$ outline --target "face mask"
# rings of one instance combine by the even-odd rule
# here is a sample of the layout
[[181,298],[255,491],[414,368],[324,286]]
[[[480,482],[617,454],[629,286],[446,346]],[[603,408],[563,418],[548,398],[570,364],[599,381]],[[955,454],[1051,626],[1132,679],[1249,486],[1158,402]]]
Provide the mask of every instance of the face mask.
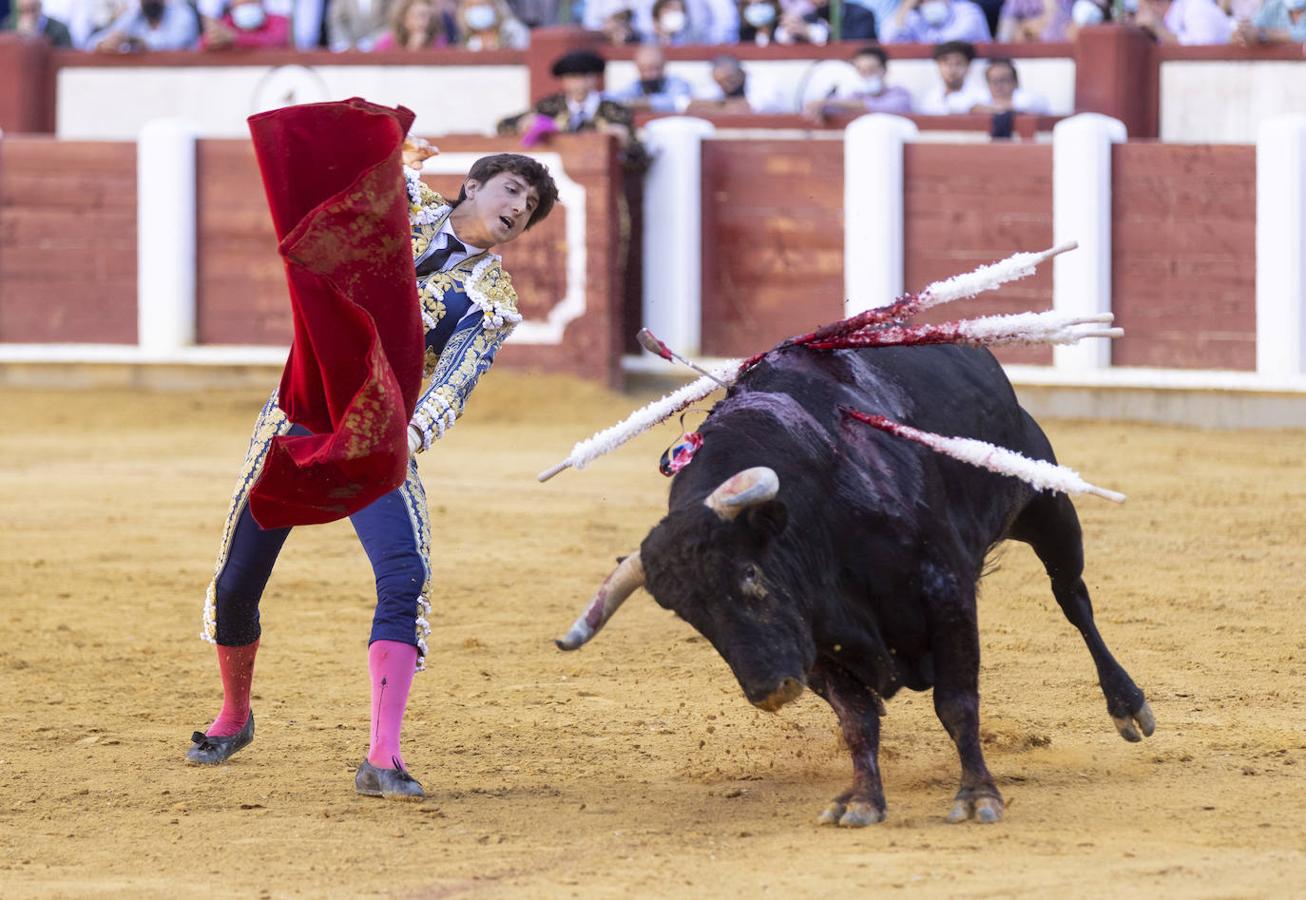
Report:
[[1132,14],[1138,12],[1138,0],[1122,0],[1121,7],[1124,11]]
[[673,10],[662,13],[659,19],[659,23],[664,32],[671,34],[677,34],[685,29],[686,23],[686,16],[684,12]]
[[640,84],[642,91],[645,95],[649,95],[662,93],[665,82],[664,78],[651,79],[641,80]]
[[266,13],[262,6],[258,4],[247,3],[231,8],[231,14],[232,20],[236,27],[245,30],[254,30],[260,28],[266,20]]
[[141,4],[141,12],[149,19],[156,20],[162,17],[164,10],[164,4],[163,0],[144,0]]
[[480,5],[471,7],[466,10],[464,16],[467,26],[473,30],[485,30],[494,26],[497,20],[497,13],[495,9],[489,6]]
[[762,28],[773,23],[775,19],[775,9],[770,4],[748,4],[744,9],[744,20],[754,28]]
[[884,85],[883,77],[879,75],[873,75],[862,78],[860,86],[860,92],[865,94],[876,95],[882,92]]
[[1076,25],[1082,27],[1096,25],[1102,23],[1105,17],[1102,8],[1091,0],[1076,0],[1072,8],[1072,19]]
[[925,22],[932,27],[939,27],[948,20],[950,12],[949,4],[944,0],[926,0],[919,8],[920,13]]

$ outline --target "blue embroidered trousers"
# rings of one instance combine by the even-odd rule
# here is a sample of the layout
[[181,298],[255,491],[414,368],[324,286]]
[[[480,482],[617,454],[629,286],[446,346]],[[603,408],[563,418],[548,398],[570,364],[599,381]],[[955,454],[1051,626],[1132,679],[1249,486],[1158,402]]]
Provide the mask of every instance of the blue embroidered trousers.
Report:
[[[429,521],[425,496],[414,459],[410,461],[406,482],[350,518],[375,573],[377,600],[370,640],[390,640],[415,645],[424,658],[429,630]],[[273,437],[279,434],[309,434],[308,430],[288,422],[272,397],[261,412],[232,502],[205,613],[205,637],[224,646],[243,646],[260,638],[259,603],[278,556],[291,529],[262,530],[252,518],[247,503],[248,493],[260,471]]]

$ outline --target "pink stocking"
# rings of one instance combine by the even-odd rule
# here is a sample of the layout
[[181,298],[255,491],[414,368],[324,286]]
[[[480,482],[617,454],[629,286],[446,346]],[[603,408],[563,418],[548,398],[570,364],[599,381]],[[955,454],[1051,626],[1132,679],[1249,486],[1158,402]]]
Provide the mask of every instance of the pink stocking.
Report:
[[401,768],[406,770],[400,751],[400,732],[411,685],[416,669],[418,652],[415,646],[396,641],[376,640],[369,647],[369,670],[372,684],[371,741],[367,761],[380,768]]
[[250,714],[250,697],[254,663],[259,644],[257,640],[250,644],[242,646],[231,646],[217,645],[217,653],[224,695],[222,708],[218,716],[205,734],[212,737],[223,737],[236,734],[245,726]]

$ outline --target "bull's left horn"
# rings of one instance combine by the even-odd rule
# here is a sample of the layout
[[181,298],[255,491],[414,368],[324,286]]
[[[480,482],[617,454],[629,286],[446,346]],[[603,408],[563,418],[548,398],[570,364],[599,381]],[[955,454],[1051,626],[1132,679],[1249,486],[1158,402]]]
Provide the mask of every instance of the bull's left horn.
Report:
[[582,615],[578,618],[564,637],[554,640],[559,649],[566,651],[576,650],[590,640],[606,623],[632,592],[644,585],[645,575],[639,553],[636,551],[621,561],[600,587]]
[[703,502],[725,521],[733,520],[744,508],[766,502],[775,498],[779,489],[779,479],[777,473],[769,467],[753,467],[740,472],[725,481]]

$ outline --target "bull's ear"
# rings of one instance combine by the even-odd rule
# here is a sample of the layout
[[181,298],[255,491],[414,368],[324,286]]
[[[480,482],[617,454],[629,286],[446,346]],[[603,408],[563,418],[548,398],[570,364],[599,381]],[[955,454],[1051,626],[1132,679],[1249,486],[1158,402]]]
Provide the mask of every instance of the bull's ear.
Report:
[[746,526],[752,531],[764,542],[768,541],[777,537],[783,532],[787,525],[788,517],[787,509],[782,501],[771,500],[748,508],[744,516]]

